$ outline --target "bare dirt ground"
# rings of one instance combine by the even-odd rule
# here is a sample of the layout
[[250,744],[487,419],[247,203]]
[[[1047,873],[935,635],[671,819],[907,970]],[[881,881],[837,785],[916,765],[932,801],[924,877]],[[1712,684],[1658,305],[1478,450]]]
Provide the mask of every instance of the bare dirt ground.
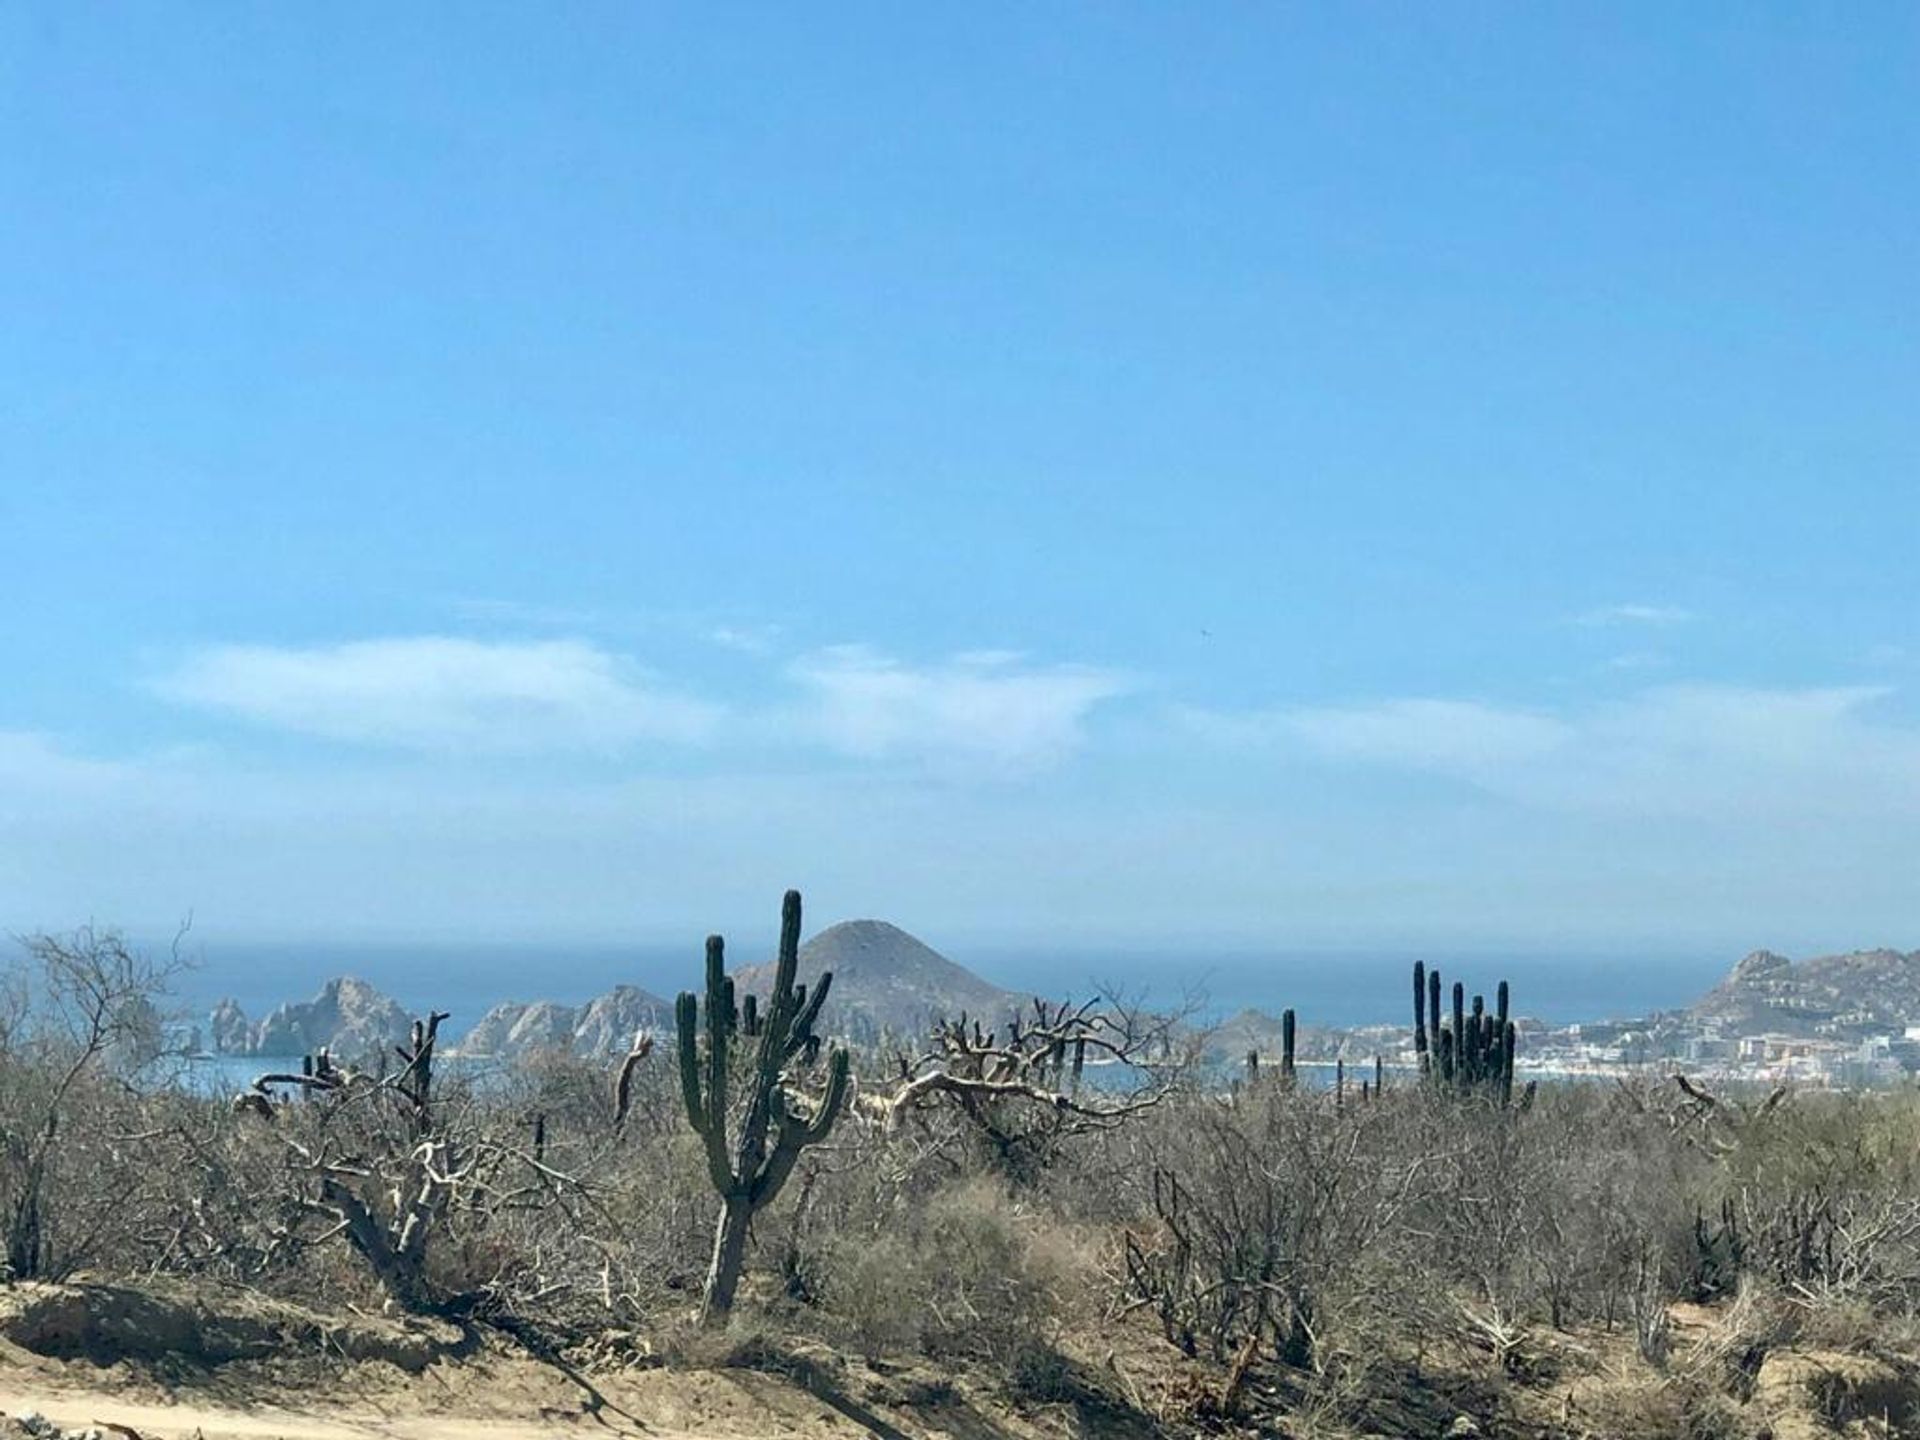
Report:
[[724,1345],[709,1362],[660,1363],[635,1336],[616,1337],[584,1354],[561,1356],[501,1333],[353,1314],[325,1316],[241,1290],[18,1285],[0,1290],[0,1440],[63,1440],[92,1431],[101,1440],[526,1440],[536,1437],[625,1437],[629,1440],[735,1440],[775,1436],[814,1440],[1067,1440],[1208,1434],[1330,1440],[1483,1436],[1515,1440],[1861,1440],[1920,1435],[1920,1362],[1881,1345],[1779,1335],[1756,1344],[1765,1324],[1733,1307],[1672,1306],[1667,1313],[1670,1356],[1654,1366],[1637,1354],[1632,1331],[1529,1333],[1506,1353],[1431,1351],[1411,1369],[1394,1360],[1374,1370],[1339,1418],[1288,1392],[1284,1375],[1249,1387],[1244,1408],[1229,1420],[1207,1404],[1223,1384],[1217,1369],[1182,1360],[1155,1335],[1115,1355],[1110,1331],[1052,1402],[1009,1403],[1004,1393],[924,1364],[867,1364],[802,1342],[760,1343],[751,1364],[728,1363]]
[[0,1410],[13,1417],[36,1411],[65,1431],[124,1425],[149,1440],[196,1436],[211,1440],[359,1440],[377,1436],[401,1440],[523,1440],[567,1434],[648,1437],[652,1440],[711,1440],[758,1435],[813,1437],[869,1436],[877,1432],[792,1388],[759,1376],[671,1375],[657,1371],[649,1383],[614,1383],[593,1408],[547,1391],[538,1379],[492,1368],[487,1393],[458,1402],[410,1394],[365,1395],[349,1375],[329,1394],[282,1392],[282,1401],[204,1396],[190,1389],[138,1398],[111,1377],[36,1373],[11,1367],[0,1371]]
[[219,1385],[167,1384],[113,1366],[98,1370],[84,1362],[20,1360],[0,1357],[0,1410],[13,1418],[35,1411],[65,1431],[125,1425],[147,1440],[200,1436],[208,1440],[362,1440],[524,1440],[565,1435],[631,1437],[635,1440],[737,1440],[757,1436],[791,1436],[809,1440],[839,1440],[843,1437],[947,1437],[951,1440],[988,1440],[1036,1433],[952,1399],[909,1416],[884,1412],[836,1391],[818,1395],[791,1378],[748,1371],[645,1371],[578,1382],[535,1362],[494,1356],[445,1362],[414,1378],[373,1373],[378,1363],[348,1368],[323,1385],[277,1383],[271,1376],[225,1377]]
[[1127,1416],[1106,1425],[1068,1404],[1017,1417],[982,1401],[945,1377],[907,1367],[876,1369],[790,1347],[767,1366],[665,1367],[629,1350],[575,1363],[492,1334],[363,1316],[324,1316],[245,1292],[93,1286],[20,1286],[0,1291],[0,1411],[12,1420],[35,1413],[66,1433],[126,1426],[143,1440],[368,1440],[516,1440],[569,1435],[657,1440],[735,1440],[773,1435],[818,1440],[879,1436],[884,1440],[1029,1440],[1086,1434],[1150,1434]]

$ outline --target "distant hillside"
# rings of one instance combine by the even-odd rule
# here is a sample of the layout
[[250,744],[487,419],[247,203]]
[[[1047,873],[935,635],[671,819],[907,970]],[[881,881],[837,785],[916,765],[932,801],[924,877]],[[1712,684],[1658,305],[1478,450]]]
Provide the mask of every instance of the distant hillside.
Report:
[[502,1003],[491,1008],[459,1042],[456,1053],[467,1058],[510,1058],[540,1050],[566,1050],[585,1057],[602,1058],[625,1054],[639,1030],[666,1031],[672,1026],[672,1004],[636,987],[622,985],[578,1008],[549,1001]]
[[[823,1029],[868,1041],[886,1030],[906,1036],[921,1033],[934,1018],[965,1013],[993,1022],[1026,1006],[1028,998],[991,984],[890,923],[871,919],[843,922],[829,927],[802,946],[799,958],[800,981],[811,984],[823,970],[834,974]],[[772,983],[772,962],[736,971],[736,988],[765,995]]]
[[384,1057],[408,1039],[413,1018],[395,1001],[361,979],[345,976],[328,980],[312,1001],[282,1003],[256,1024],[233,1000],[221,1000],[208,1018],[214,1051],[222,1054],[291,1057],[314,1053],[325,1047],[342,1060],[359,1061],[372,1056]]
[[1796,963],[1771,951],[1756,951],[1739,962],[1726,978],[1691,1008],[1696,1019],[1720,1022],[1743,1033],[1773,1031],[1801,1035],[1821,1034],[1854,1037],[1897,1030],[1920,1022],[1920,953],[1877,949],[1816,958]]
[[[1240,1064],[1250,1050],[1259,1052],[1264,1062],[1278,1063],[1282,1048],[1283,1021],[1280,1016],[1248,1007],[1221,1022],[1207,1034],[1206,1054],[1214,1060]],[[1345,1031],[1300,1022],[1296,1031],[1296,1059],[1333,1059],[1341,1054]]]

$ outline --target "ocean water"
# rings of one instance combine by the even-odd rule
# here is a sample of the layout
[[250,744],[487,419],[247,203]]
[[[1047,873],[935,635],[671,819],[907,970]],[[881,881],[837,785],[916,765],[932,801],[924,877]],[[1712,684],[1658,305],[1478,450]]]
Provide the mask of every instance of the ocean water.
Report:
[[1437,948],[1417,951],[1283,951],[1270,954],[1120,953],[1066,957],[1012,956],[977,969],[1006,985],[999,972],[1051,978],[1052,987],[1097,984],[1171,1005],[1191,993],[1203,1014],[1219,1019],[1250,1007],[1274,1014],[1291,1006],[1305,1023],[1343,1027],[1411,1021],[1411,968],[1417,960],[1439,968],[1446,984],[1463,980],[1469,994],[1492,996],[1500,980],[1510,981],[1514,1013],[1557,1023],[1626,1018],[1689,1005],[1713,986],[1739,957],[1712,953],[1620,954],[1488,951],[1462,952]]
[[[1512,983],[1514,1012],[1557,1023],[1622,1018],[1689,1004],[1716,982],[1738,956],[1701,952],[1604,954],[1536,951],[1221,951],[1029,950],[1004,948],[949,952],[951,958],[1007,989],[1079,996],[1101,986],[1159,1007],[1192,1002],[1202,1016],[1217,1018],[1251,1007],[1275,1013],[1291,1005],[1306,1023],[1340,1026],[1400,1022],[1410,1009],[1410,970],[1417,958],[1490,997],[1501,978]],[[199,963],[175,985],[177,1007],[197,1020],[221,997],[232,997],[256,1020],[280,1002],[310,998],[332,975],[351,974],[366,980],[415,1011],[432,1007],[452,1012],[447,1033],[458,1036],[493,1005],[504,1000],[582,1002],[623,982],[669,997],[697,982],[702,960],[697,946],[264,944],[205,941],[192,951]],[[742,963],[762,958],[755,948],[741,948]]]

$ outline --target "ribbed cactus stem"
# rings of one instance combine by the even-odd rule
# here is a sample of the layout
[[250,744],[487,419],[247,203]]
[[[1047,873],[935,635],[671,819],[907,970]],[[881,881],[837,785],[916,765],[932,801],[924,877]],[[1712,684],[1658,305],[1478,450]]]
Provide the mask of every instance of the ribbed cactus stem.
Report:
[[1500,1076],[1500,1099],[1503,1107],[1509,1106],[1512,1101],[1517,1030],[1515,1024],[1509,1020],[1504,1029],[1503,1055]]
[[[795,983],[802,911],[800,895],[790,890],[785,898],[773,985],[764,1012],[751,994],[743,1010],[736,1010],[733,981],[726,975],[724,941],[716,935],[707,940],[704,1005],[692,992],[682,993],[676,1003],[677,1056],[684,1104],[690,1126],[701,1136],[712,1182],[722,1201],[701,1315],[709,1323],[721,1322],[732,1306],[752,1215],[776,1198],[804,1148],[825,1138],[845,1104],[851,1068],[844,1048],[830,1051],[824,1093],[809,1110],[798,1107],[785,1072],[796,1057],[815,1057],[820,1041],[812,1029],[830,988],[831,974],[823,974],[811,992]],[[732,1036],[738,1028],[758,1041],[735,1139],[728,1133],[735,1116],[729,1093]]]
[[[1438,968],[1431,968],[1428,973],[1429,1020],[1428,1025],[1430,1051],[1438,1052],[1442,1030],[1442,979]],[[1437,1079],[1439,1069],[1435,1064],[1434,1072]]]
[[1487,1048],[1487,1040],[1484,997],[1477,994],[1472,997],[1471,1012],[1468,1026],[1470,1063],[1468,1069],[1469,1082],[1477,1083],[1484,1077]]
[[[1505,1106],[1511,1103],[1517,1028],[1511,1017],[1511,987],[1507,980],[1498,981],[1491,1010],[1484,995],[1472,995],[1470,1007],[1464,983],[1456,980],[1451,987],[1450,1024],[1443,1020],[1443,984],[1438,968],[1426,967],[1424,974],[1425,988],[1424,1007],[1416,1010],[1416,1027],[1424,1020],[1426,1039],[1424,1061],[1431,1083],[1459,1094],[1480,1096]],[[1374,1089],[1376,1094],[1384,1087],[1384,1071],[1376,1064]],[[1416,967],[1416,980],[1423,978]]]
[[1465,1011],[1465,992],[1463,983],[1456,981],[1452,985],[1451,1004],[1453,1050],[1453,1076],[1460,1083],[1466,1083],[1468,1072],[1468,1054],[1466,1044]]
[[1426,998],[1427,994],[1426,969],[1424,961],[1415,961],[1412,978],[1414,1023],[1414,1047],[1417,1063],[1423,1073],[1428,1069],[1430,1061],[1426,1017]]

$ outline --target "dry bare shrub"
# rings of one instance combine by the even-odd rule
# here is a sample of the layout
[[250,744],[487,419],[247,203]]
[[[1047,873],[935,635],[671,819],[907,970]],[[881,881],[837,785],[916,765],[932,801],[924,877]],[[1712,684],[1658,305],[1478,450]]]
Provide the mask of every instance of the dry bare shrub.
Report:
[[1228,1098],[1200,1093],[1186,1095],[1135,1137],[1142,1164],[1125,1178],[1136,1218],[1126,1226],[1122,1310],[1154,1314],[1166,1338],[1191,1354],[1202,1352],[1224,1365],[1248,1345],[1295,1366],[1317,1365],[1321,1333],[1332,1317],[1358,1305],[1405,1294],[1393,1276],[1406,1243],[1405,1210],[1418,1194],[1422,1162],[1405,1104],[1352,1102],[1275,1083]]
[[1033,1000],[1031,1012],[990,1023],[963,1015],[934,1023],[925,1049],[895,1051],[887,1080],[874,1074],[871,1090],[882,1102],[888,1129],[913,1132],[926,1157],[961,1175],[985,1169],[1023,1186],[1038,1183],[1065,1156],[1095,1137],[1121,1130],[1156,1108],[1183,1085],[1195,1063],[1196,1041],[1181,1025],[1187,1014],[1158,1014],[1109,990],[1078,1003]]
[[1772,1433],[1763,1418],[1724,1392],[1687,1380],[1625,1381],[1611,1385],[1576,1419],[1577,1427],[1570,1426],[1559,1433],[1583,1436],[1606,1436],[1610,1440],[1764,1440]]
[[911,1353],[983,1363],[1015,1383],[1028,1384],[1049,1363],[1068,1298],[1088,1284],[1082,1251],[1068,1231],[1036,1214],[1030,1205],[1011,1197],[1002,1181],[980,1176],[939,1190],[890,1229],[871,1236],[853,1237],[837,1248],[821,1289],[820,1307],[845,1327],[847,1338],[872,1356]]
[[1897,1095],[1830,1094],[1797,1096],[1744,1127],[1723,1150],[1719,1202],[1742,1268],[1813,1304],[1857,1300],[1877,1310],[1908,1314],[1920,1305],[1920,1098],[1910,1092]]
[[7,1273],[16,1278],[58,1278],[80,1266],[120,1224],[122,1192],[101,1180],[126,1166],[124,1149],[134,1142],[120,1129],[128,1107],[120,1102],[131,1078],[160,1051],[161,1002],[171,977],[183,966],[177,949],[157,958],[133,947],[116,931],[85,926],[68,933],[25,936],[0,975],[0,1234]]
[[1424,1236],[1411,1259],[1433,1304],[1451,1296],[1472,1331],[1488,1337],[1519,1336],[1527,1325],[1634,1322],[1646,1349],[1658,1352],[1662,1314],[1690,1274],[1696,1187],[1704,1183],[1708,1163],[1673,1139],[1659,1118],[1645,1113],[1607,1087],[1547,1086],[1525,1113],[1457,1102],[1446,1096],[1419,1096],[1408,1102],[1424,1112],[1420,1192],[1407,1222]]
[[616,1126],[612,1091],[615,1069],[604,1061],[553,1050],[477,1070],[467,1078],[478,1110],[474,1123],[494,1143],[539,1161],[540,1171],[521,1165],[519,1189],[489,1205],[484,1231],[476,1235],[488,1248],[471,1252],[469,1263],[485,1261],[499,1268],[494,1286],[512,1313],[578,1329],[671,1322],[697,1292],[712,1227],[711,1196],[699,1143],[682,1119],[670,1058],[656,1049],[631,1072],[628,1115]]
[[1772,1286],[1750,1279],[1743,1282],[1728,1301],[1718,1309],[1711,1327],[1694,1338],[1677,1373],[1682,1380],[1703,1386],[1743,1402],[1751,1396],[1754,1377],[1769,1351],[1792,1342],[1798,1328],[1798,1316]]

